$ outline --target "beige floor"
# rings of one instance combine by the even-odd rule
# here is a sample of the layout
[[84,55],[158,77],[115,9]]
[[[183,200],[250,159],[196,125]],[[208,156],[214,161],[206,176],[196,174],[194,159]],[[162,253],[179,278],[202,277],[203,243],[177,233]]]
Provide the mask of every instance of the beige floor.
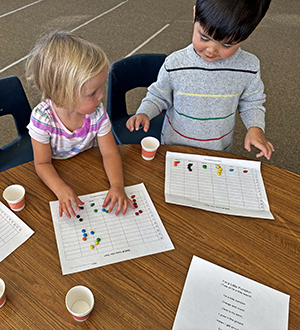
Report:
[[[39,94],[26,83],[24,76],[25,60],[20,60],[27,56],[39,34],[54,29],[76,30],[77,33],[102,46],[112,62],[133,53],[156,52],[168,54],[191,43],[192,23],[192,10],[195,0],[129,0],[125,1],[119,0],[66,0],[62,1],[2,0],[0,11],[0,77],[15,75],[21,79],[32,107],[39,102]],[[299,151],[299,104],[298,100],[300,81],[300,63],[299,59],[300,39],[300,0],[273,0],[269,12],[253,35],[244,43],[243,48],[257,55],[261,61],[261,70],[267,96],[266,136],[275,145],[275,151],[270,162],[262,158],[263,161],[300,174]],[[248,153],[243,147],[245,129],[238,119],[232,153],[250,158],[255,160],[255,151]],[[0,117],[0,146],[4,145],[16,136],[11,118]],[[129,93],[130,110],[134,113],[144,93],[144,89]]]

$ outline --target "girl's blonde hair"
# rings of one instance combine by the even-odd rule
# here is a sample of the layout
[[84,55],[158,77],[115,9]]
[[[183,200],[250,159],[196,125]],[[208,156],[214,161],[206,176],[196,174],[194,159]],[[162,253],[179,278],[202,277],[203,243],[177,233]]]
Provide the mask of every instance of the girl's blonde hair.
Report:
[[110,65],[106,55],[100,47],[70,32],[64,31],[55,31],[40,38],[31,52],[26,64],[26,73],[27,79],[32,80],[42,94],[42,100],[50,99],[56,106],[69,109],[76,107],[80,103],[82,86],[85,82],[99,73],[104,67]]

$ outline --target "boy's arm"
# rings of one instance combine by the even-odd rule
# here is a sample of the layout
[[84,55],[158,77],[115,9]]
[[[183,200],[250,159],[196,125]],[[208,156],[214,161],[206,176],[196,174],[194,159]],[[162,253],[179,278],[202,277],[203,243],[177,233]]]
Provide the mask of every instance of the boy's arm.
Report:
[[245,138],[244,145],[245,149],[249,151],[251,150],[251,144],[262,151],[255,156],[259,157],[264,156],[269,160],[274,149],[273,145],[270,142],[266,140],[264,132],[265,126],[265,109],[263,105],[266,99],[264,92],[264,86],[262,81],[260,77],[260,71],[258,71],[250,82],[246,87],[243,93],[240,98],[239,103],[238,110],[242,120],[248,131]]
[[238,111],[245,126],[246,126],[247,130],[251,127],[260,127],[264,132],[265,126],[265,114],[266,110],[263,105],[266,100],[266,96],[264,92],[264,86],[262,81],[260,78],[260,72],[258,71],[252,78],[248,84],[245,88],[241,96],[240,97],[238,107]]
[[41,179],[53,192],[57,197],[59,201],[59,214],[61,217],[64,212],[68,218],[76,215],[72,206],[73,205],[79,212],[79,206],[84,204],[77,196],[73,190],[60,178],[52,163],[51,151],[50,144],[44,144],[37,141],[31,138],[34,154],[34,163],[36,171],[38,175]]
[[124,183],[121,157],[114,139],[112,131],[111,131],[105,135],[98,138],[98,142],[100,151],[102,155],[104,168],[111,186],[105,199],[103,205],[105,208],[110,202],[109,209],[110,213],[118,202],[116,213],[117,214],[123,209],[123,214],[125,214],[128,207],[128,202],[133,207],[132,201],[128,198],[125,192],[124,187]]
[[146,97],[142,101],[136,113],[137,114],[146,114],[150,120],[161,113],[162,111],[171,107],[173,103],[173,90],[172,85],[170,80],[170,76],[165,67],[166,65],[166,61],[160,69],[158,74],[157,81],[153,83],[148,87],[148,91]]

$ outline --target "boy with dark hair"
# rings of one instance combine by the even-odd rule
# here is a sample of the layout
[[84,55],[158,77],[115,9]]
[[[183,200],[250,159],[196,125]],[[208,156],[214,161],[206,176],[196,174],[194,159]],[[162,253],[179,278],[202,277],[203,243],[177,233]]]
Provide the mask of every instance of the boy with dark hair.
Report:
[[214,150],[229,151],[232,144],[235,125],[235,115],[238,111],[247,129],[244,145],[249,152],[252,145],[261,150],[256,157],[264,156],[269,160],[274,149],[272,144],[266,140],[264,132],[265,122],[265,109],[262,105],[265,101],[264,86],[260,77],[260,66],[259,61],[253,54],[243,51],[240,47],[257,26],[267,11],[271,0],[197,0],[194,10],[194,25],[192,43],[187,47],[173,53],[167,57],[158,75],[157,81],[151,85],[136,114],[128,120],[126,126],[131,131],[138,130],[140,125],[144,125],[144,131],[148,130],[151,119],[159,114],[162,110],[167,109],[161,135],[161,144],[169,144],[186,145]]

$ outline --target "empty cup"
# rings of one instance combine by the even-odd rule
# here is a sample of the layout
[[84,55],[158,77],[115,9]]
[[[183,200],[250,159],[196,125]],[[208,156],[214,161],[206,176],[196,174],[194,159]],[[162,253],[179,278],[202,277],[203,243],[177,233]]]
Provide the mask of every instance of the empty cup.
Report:
[[3,193],[3,197],[7,202],[12,210],[15,211],[21,211],[25,206],[25,190],[23,186],[16,184],[9,186],[5,189]]
[[72,288],[68,291],[68,292],[65,299],[65,303],[68,310],[76,321],[82,322],[86,320],[89,316],[94,306],[94,298],[93,294],[90,289],[84,286],[76,286]]
[[142,155],[143,159],[148,160],[152,160],[155,156],[157,150],[160,144],[159,140],[154,137],[146,137],[141,140],[142,151]]
[[0,308],[5,305],[6,299],[5,283],[5,282],[0,278]]

